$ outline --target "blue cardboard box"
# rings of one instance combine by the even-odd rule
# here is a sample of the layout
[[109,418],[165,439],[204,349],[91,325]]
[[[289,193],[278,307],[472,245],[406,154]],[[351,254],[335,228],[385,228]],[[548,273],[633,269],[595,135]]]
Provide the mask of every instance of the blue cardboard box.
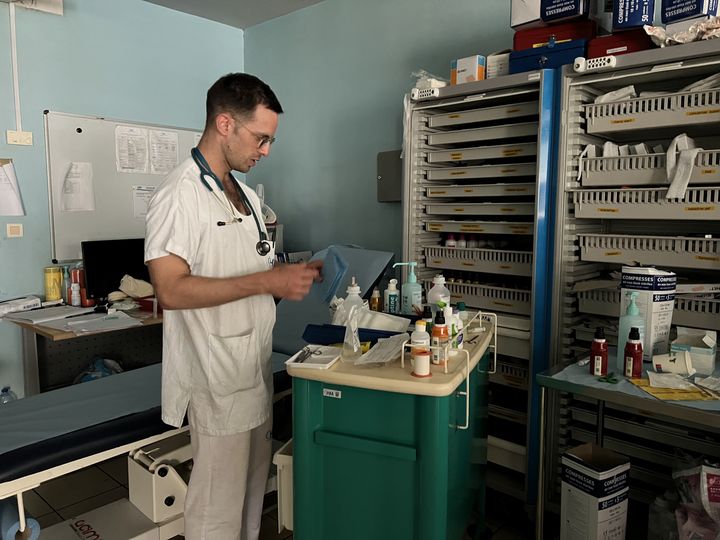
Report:
[[613,31],[630,29],[653,24],[655,7],[654,0],[613,0],[613,21],[612,23]]
[[705,16],[713,16],[717,15],[718,5],[718,0],[662,0],[662,22],[666,24],[688,19]]
[[540,15],[543,22],[556,22],[574,18],[587,16],[590,0],[541,0],[540,9]]
[[510,74],[543,69],[557,68],[563,65],[573,63],[576,57],[586,57],[586,48],[588,40],[584,39],[580,39],[561,43],[556,43],[542,47],[518,51],[514,51],[510,53]]

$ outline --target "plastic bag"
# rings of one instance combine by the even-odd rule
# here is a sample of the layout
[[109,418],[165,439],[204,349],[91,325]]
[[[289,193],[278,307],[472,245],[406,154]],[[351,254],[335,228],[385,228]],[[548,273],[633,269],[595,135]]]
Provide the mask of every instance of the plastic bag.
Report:
[[74,381],[73,384],[83,383],[123,372],[123,370],[119,363],[111,359],[96,357],[90,363],[87,369],[78,375]]
[[357,306],[352,306],[347,318],[346,328],[343,345],[343,349],[341,359],[347,362],[355,362],[362,354],[358,328]]

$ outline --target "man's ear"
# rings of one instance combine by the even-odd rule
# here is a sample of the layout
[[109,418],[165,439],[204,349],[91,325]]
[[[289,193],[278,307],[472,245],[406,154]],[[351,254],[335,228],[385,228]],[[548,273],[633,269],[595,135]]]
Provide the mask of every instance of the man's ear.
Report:
[[232,133],[234,122],[234,120],[230,114],[224,113],[219,113],[215,118],[215,125],[216,129],[221,136],[226,136]]

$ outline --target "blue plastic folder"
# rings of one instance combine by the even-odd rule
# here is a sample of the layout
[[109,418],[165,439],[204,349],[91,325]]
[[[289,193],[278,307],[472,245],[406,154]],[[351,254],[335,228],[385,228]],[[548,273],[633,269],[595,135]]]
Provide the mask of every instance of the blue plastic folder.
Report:
[[[323,281],[314,283],[309,294],[328,305],[338,291],[348,270],[348,264],[346,260],[334,246],[330,246],[324,254],[322,271]],[[316,260],[320,258],[322,254],[318,254],[310,260]]]

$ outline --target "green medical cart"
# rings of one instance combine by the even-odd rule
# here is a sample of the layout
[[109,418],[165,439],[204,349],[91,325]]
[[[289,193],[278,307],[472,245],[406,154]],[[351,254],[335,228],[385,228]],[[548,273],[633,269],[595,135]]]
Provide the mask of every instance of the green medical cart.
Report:
[[[486,322],[485,329],[468,349],[469,363],[463,352],[450,360],[447,373],[433,365],[433,377],[423,379],[413,378],[408,362],[403,369],[398,362],[378,368],[363,368],[339,362],[328,370],[288,367],[293,379],[294,445],[293,458],[294,540],[460,540],[476,504],[480,523],[484,523],[484,476],[489,346],[493,338],[493,327]],[[470,367],[469,388],[466,379]]]

